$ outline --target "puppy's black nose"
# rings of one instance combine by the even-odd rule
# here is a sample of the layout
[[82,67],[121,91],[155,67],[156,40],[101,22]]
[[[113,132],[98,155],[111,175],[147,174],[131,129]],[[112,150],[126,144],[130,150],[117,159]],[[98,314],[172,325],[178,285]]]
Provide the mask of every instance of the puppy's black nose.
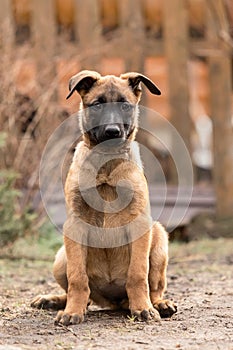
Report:
[[110,139],[119,138],[121,135],[121,131],[119,126],[117,125],[107,125],[105,129],[104,134],[106,139]]

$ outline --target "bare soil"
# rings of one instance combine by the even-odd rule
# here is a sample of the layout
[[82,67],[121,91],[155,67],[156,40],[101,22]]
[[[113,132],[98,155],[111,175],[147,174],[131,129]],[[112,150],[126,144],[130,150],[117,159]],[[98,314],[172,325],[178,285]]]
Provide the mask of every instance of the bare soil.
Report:
[[183,244],[171,244],[170,261],[168,273],[168,297],[174,299],[178,304],[178,312],[170,319],[163,319],[160,323],[152,321],[147,323],[135,321],[125,312],[111,312],[107,310],[90,310],[87,314],[85,322],[79,325],[66,327],[53,325],[56,312],[32,309],[29,304],[34,296],[41,293],[56,293],[61,291],[54,281],[52,274],[52,262],[35,260],[19,259],[0,259],[0,281],[1,285],[0,306],[0,350],[21,349],[66,349],[157,349],[161,350],[180,349],[208,349],[233,350],[233,319],[232,315],[233,293],[233,239],[220,239]]

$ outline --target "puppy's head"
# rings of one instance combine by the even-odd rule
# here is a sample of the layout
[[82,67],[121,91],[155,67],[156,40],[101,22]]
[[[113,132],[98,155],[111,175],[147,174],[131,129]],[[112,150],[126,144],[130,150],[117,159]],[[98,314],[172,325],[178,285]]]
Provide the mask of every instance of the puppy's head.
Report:
[[137,131],[138,123],[138,110],[137,106],[141,97],[141,83],[144,83],[152,94],[161,95],[160,91],[153,82],[142,74],[132,72],[124,74],[118,77],[112,75],[102,76],[98,73],[94,71],[89,71],[85,70],[77,74],[70,79],[69,86],[70,94],[66,97],[69,98],[76,90],[80,95],[82,100],[81,107],[82,111],[80,121],[80,126],[84,136],[84,140],[92,146],[99,144],[106,141],[109,146],[123,144],[128,140],[133,140]]

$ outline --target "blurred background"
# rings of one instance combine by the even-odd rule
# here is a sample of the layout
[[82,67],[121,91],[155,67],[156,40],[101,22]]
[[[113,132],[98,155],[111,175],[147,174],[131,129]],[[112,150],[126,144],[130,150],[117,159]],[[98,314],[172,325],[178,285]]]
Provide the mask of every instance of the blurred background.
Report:
[[[79,102],[78,95],[66,102],[69,78],[82,69],[96,70],[103,74],[119,74],[129,71],[141,72],[153,80],[163,93],[159,98],[144,91],[142,104],[158,112],[173,124],[183,139],[192,159],[194,178],[193,195],[188,209],[175,232],[176,222],[168,223],[172,238],[187,240],[198,238],[206,235],[213,237],[233,237],[233,120],[232,116],[233,42],[233,0],[65,0],[1,0],[0,19],[0,73],[1,79],[0,102],[0,245],[9,247],[18,237],[31,236],[38,238],[41,233],[48,233],[53,229],[48,222],[39,193],[39,166],[43,150],[50,135],[70,115],[78,110]],[[158,143],[145,132],[139,132],[138,141],[150,150],[158,160],[168,185],[165,207],[159,219],[167,227],[167,219],[176,202],[177,188],[177,177],[168,147]],[[162,187],[156,168],[149,175],[152,211],[160,201]],[[141,123],[152,131],[167,132],[150,115]],[[53,205],[58,210],[57,225],[61,227],[64,219],[59,213],[59,205],[63,198],[55,198]],[[187,205],[184,188],[184,197],[178,204],[178,208]],[[73,151],[72,146],[66,160],[68,167]],[[168,136],[167,142],[172,143]]]

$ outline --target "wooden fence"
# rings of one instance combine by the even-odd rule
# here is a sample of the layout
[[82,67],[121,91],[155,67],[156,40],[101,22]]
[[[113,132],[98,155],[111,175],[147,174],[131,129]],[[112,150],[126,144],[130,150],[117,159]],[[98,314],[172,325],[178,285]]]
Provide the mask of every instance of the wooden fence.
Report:
[[[219,215],[232,215],[233,209],[233,153],[231,84],[232,74],[232,53],[233,47],[226,8],[224,0],[203,0],[202,4],[205,9],[204,35],[200,38],[191,38],[189,24],[187,6],[187,0],[168,0],[162,1],[162,20],[161,35],[154,36],[147,32],[145,25],[145,14],[140,0],[117,0],[118,10],[118,22],[116,28],[105,36],[101,15],[100,0],[73,0],[74,10],[74,20],[73,24],[74,40],[69,43],[73,50],[73,56],[77,55],[79,63],[81,68],[92,67],[92,69],[101,70],[100,62],[103,57],[108,58],[119,57],[124,60],[125,71],[144,71],[145,57],[167,56],[169,101],[171,114],[171,121],[177,129],[190,150],[191,121],[189,115],[189,99],[188,60],[192,57],[200,57],[206,60],[209,70],[210,108],[214,131],[214,180],[217,197],[217,207]],[[55,0],[31,0],[31,14],[30,29],[33,54],[37,63],[38,75],[38,81],[40,82],[41,71],[45,66],[49,69],[46,74],[52,78],[57,74],[52,63],[58,57],[65,57],[65,47],[59,44],[59,40]],[[15,46],[15,22],[10,0],[1,0],[0,22],[2,26],[2,44],[1,49],[9,49]]]

